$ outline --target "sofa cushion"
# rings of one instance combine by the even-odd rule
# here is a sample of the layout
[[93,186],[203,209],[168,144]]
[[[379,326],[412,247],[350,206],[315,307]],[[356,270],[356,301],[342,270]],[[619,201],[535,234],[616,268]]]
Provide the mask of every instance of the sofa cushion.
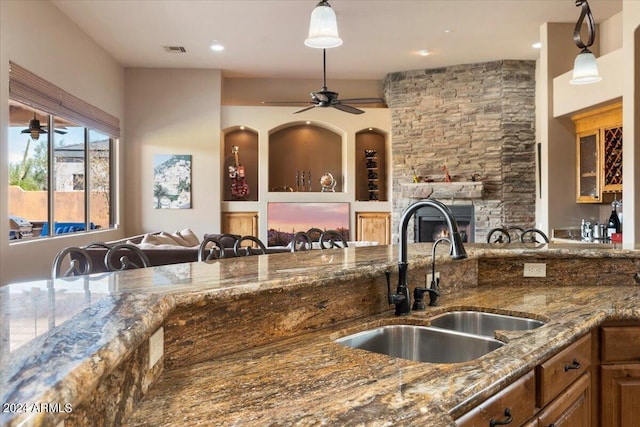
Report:
[[173,239],[175,245],[185,247],[190,247],[191,245],[183,238],[178,234],[178,232],[171,234],[166,232],[162,232],[159,234],[163,237],[167,237]]
[[200,242],[198,238],[192,230],[188,228],[186,228],[180,231],[177,231],[173,234],[176,235],[183,239],[186,243],[185,247],[186,246],[193,247],[193,246],[197,246],[201,243]]
[[169,245],[180,246],[176,240],[168,234],[164,232],[160,232],[162,233],[156,235],[152,234],[148,234],[144,236],[144,237],[140,243],[142,244],[155,245]]

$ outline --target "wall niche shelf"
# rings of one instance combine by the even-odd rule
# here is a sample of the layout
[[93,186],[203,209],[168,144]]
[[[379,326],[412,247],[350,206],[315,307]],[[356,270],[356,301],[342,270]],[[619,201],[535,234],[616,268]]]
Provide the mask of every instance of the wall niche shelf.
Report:
[[374,129],[369,129],[356,133],[356,201],[388,201],[387,193],[386,150],[386,139],[385,134]]
[[[224,134],[224,161],[222,169],[222,192],[224,201],[257,201],[259,192],[258,157],[258,133],[249,129],[236,127],[228,130]],[[237,152],[239,163],[244,167],[245,175],[245,181],[248,187],[249,191],[246,197],[236,198],[232,193],[232,187],[233,179],[229,175],[229,167],[235,167],[235,157],[233,147],[237,147]]]
[[321,192],[320,177],[329,172],[336,181],[334,192],[343,192],[344,186],[342,163],[342,136],[328,129],[312,124],[294,124],[274,131],[269,134],[269,169],[268,186],[269,192],[290,192],[299,193],[306,192],[317,193]]

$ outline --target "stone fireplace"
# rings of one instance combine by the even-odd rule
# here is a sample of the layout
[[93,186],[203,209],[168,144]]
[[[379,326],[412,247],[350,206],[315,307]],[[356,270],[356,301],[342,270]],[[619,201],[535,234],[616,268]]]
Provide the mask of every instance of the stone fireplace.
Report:
[[[434,242],[441,237],[449,238],[449,229],[444,215],[435,208],[425,207],[417,211],[415,215],[415,240],[419,242]],[[472,204],[466,205],[455,205],[447,206],[452,213],[456,221],[463,243],[473,243],[475,238],[474,206]]]
[[[386,101],[392,113],[392,240],[398,242],[398,225],[401,214],[409,205],[419,199],[429,197],[439,200],[448,206],[469,205],[473,207],[474,228],[472,232],[474,242],[485,242],[488,231],[501,226],[534,227],[536,199],[535,168],[535,61],[506,60],[477,64],[460,65],[437,69],[418,70],[388,74],[383,82]],[[453,182],[444,182],[443,165],[447,168]],[[420,178],[418,183],[412,183],[414,173]],[[414,230],[415,224],[410,224],[410,230]]]

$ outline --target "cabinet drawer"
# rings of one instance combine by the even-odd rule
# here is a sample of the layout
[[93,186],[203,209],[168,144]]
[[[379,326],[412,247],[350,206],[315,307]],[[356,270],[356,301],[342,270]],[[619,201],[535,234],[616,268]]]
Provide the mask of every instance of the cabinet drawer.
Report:
[[601,327],[601,358],[602,362],[640,361],[640,326],[611,326],[611,327]]
[[556,397],[557,395],[585,372],[589,370],[591,363],[591,339],[589,333],[568,347],[546,361],[536,367],[538,386],[537,403],[538,407],[543,407]]
[[511,425],[518,426],[522,424],[535,414],[535,381],[534,372],[531,371],[501,391],[456,420],[457,426],[470,427],[485,427],[489,425],[492,420],[501,421],[506,419],[505,411],[507,407],[513,420]]

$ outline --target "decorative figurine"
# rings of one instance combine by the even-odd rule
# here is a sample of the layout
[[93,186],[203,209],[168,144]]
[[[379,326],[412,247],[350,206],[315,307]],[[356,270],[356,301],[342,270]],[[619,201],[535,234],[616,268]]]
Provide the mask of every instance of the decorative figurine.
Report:
[[446,166],[442,166],[442,168],[441,168],[444,172],[445,173],[444,178],[444,182],[448,182],[448,183],[452,182],[451,176],[449,174],[448,170]]
[[320,177],[320,183],[322,188],[321,192],[335,192],[336,181],[332,175],[331,173],[327,172]]

